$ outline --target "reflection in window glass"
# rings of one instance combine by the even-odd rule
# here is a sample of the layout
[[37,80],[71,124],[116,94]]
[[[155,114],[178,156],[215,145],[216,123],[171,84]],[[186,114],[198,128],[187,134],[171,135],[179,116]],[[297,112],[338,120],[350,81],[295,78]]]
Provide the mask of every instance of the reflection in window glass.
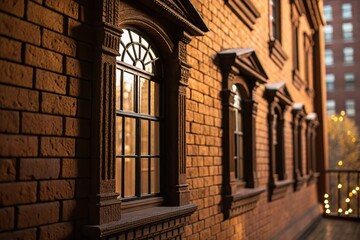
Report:
[[352,23],[343,23],[342,25],[342,29],[343,39],[346,40],[352,40],[353,38],[353,27]]
[[324,11],[324,16],[326,20],[327,21],[331,21],[332,19],[332,6],[330,5],[324,5],[323,9]]
[[158,194],[160,191],[160,137],[160,80],[156,70],[160,68],[157,55],[151,44],[143,35],[138,32],[127,29],[125,29],[121,39],[120,50],[120,55],[117,59],[116,84],[116,148],[116,191],[120,193],[120,198],[124,199],[145,196],[151,194]]
[[333,51],[330,49],[326,49],[325,52],[325,64],[328,65],[333,65],[334,61],[333,56]]
[[325,42],[327,43],[331,43],[333,39],[333,26],[331,25],[327,25],[323,27],[324,32]]
[[347,116],[352,117],[354,117],[356,112],[355,107],[355,101],[353,100],[346,100],[345,104],[346,110],[346,112]]
[[345,83],[345,90],[355,90],[355,75],[352,73],[345,73],[344,77]]
[[352,7],[351,3],[346,3],[342,4],[342,18],[344,19],[348,19],[352,18]]
[[348,64],[352,64],[354,61],[354,49],[351,47],[347,47],[343,49],[344,61],[344,63]]
[[336,113],[336,105],[335,100],[327,100],[326,106],[327,110],[327,115],[332,115]]
[[334,90],[335,76],[334,74],[326,74],[326,87],[327,91],[332,91]]

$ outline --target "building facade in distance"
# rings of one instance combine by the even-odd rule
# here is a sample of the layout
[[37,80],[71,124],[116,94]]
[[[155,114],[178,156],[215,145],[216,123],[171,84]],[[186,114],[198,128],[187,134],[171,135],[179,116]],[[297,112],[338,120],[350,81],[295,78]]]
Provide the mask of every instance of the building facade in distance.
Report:
[[326,101],[322,6],[322,1],[238,0],[96,0],[38,0],[34,1],[10,0],[0,2],[0,117],[0,239],[281,239],[296,239],[321,215],[320,202],[325,191],[326,146],[325,105]]
[[356,13],[356,9],[360,8],[360,1],[352,0],[345,1],[327,0],[324,3],[324,14],[327,24],[324,28],[325,41],[326,47],[325,53],[326,73],[327,95],[327,111],[329,115],[345,111],[347,116],[355,120],[357,126],[360,126],[360,83],[359,85],[360,71],[359,67],[360,61],[360,57],[357,50],[360,46],[360,18]]

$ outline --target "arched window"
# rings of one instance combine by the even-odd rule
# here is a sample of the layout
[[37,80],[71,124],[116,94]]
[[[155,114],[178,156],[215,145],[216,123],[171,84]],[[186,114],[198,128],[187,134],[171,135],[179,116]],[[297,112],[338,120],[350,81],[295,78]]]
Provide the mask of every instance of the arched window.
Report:
[[117,59],[116,74],[116,182],[116,191],[120,193],[120,198],[125,199],[129,199],[158,194],[160,190],[160,115],[161,112],[160,105],[161,62],[154,48],[147,38],[141,32],[130,29],[124,29],[120,45],[120,55]]

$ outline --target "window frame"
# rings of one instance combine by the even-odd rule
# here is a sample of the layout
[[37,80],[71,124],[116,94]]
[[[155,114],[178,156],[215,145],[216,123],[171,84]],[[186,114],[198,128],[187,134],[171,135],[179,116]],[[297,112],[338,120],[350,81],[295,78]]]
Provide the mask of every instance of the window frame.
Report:
[[343,58],[344,64],[349,65],[350,65],[354,64],[354,48],[352,47],[346,47],[344,48],[343,49]]
[[[344,41],[349,41],[353,40],[353,24],[349,22],[345,22],[347,23],[342,23],[342,37]],[[346,27],[349,26],[348,28]]]
[[324,13],[324,17],[326,21],[331,21],[333,20],[332,7],[331,5],[324,5],[323,7]]
[[334,54],[332,49],[325,49],[325,59],[324,57],[325,64],[326,66],[330,66],[334,65]]
[[[335,90],[335,74],[331,73],[327,73],[325,78],[326,82],[326,90],[329,92],[331,92]],[[331,86],[331,88],[330,88],[327,86]],[[331,75],[331,79],[330,77]]]
[[356,115],[356,101],[353,99],[347,99],[345,102],[345,111],[347,116],[350,117],[355,117]]
[[[350,3],[343,3],[341,7],[342,17],[344,19],[351,19],[352,17],[352,4]],[[346,11],[347,10],[349,11]]]
[[[259,85],[265,83],[268,78],[253,49],[234,48],[226,50],[217,53],[217,59],[222,75],[222,85],[223,125],[223,188],[226,189],[223,195],[224,213],[226,218],[237,216],[256,207],[259,196],[266,189],[259,188],[256,170],[256,128],[257,102],[255,99],[255,92]],[[234,101],[236,93],[232,89],[233,85],[236,86],[241,98],[241,107],[242,117],[243,130],[244,138],[243,145],[244,153],[243,168],[244,180],[236,179],[235,158],[235,143],[234,132],[236,128],[234,122],[236,106]]]
[[[352,91],[356,89],[355,82],[355,74],[353,73],[344,73],[345,90],[348,91]],[[351,85],[351,86],[348,85],[352,84]]]
[[[328,116],[331,115],[329,116],[336,114],[336,101],[333,99],[328,99],[326,102],[326,111]],[[330,108],[331,111],[329,113],[329,109],[331,106],[331,110]]]
[[324,39],[326,44],[329,44],[333,42],[333,32],[334,30],[332,25],[328,24],[323,27],[324,35]]

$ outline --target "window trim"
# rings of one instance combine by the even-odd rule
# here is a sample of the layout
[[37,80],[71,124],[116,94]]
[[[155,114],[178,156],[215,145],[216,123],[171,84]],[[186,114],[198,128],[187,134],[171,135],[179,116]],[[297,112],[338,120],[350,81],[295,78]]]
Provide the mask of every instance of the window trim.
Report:
[[306,159],[307,157],[306,166],[306,174],[309,176],[307,184],[310,185],[317,182],[317,177],[318,179],[320,173],[316,172],[316,130],[319,125],[319,122],[317,118],[317,114],[313,112],[310,112],[306,117],[307,128],[306,129],[306,148],[307,154]]
[[[226,190],[223,195],[224,213],[226,218],[237,216],[255,208],[260,194],[266,190],[258,187],[256,172],[256,126],[257,102],[255,99],[255,92],[259,85],[265,83],[268,78],[253,49],[234,48],[218,52],[217,59],[222,74],[223,82],[222,87],[223,123],[223,186]],[[235,177],[235,171],[234,156],[235,144],[233,135],[235,127],[232,115],[234,107],[234,97],[235,93],[231,90],[233,85],[236,85],[241,95],[243,114],[243,124],[247,126],[244,130],[244,138],[248,140],[244,142],[244,149],[249,150],[244,153],[244,178],[245,186],[238,187]]]
[[[115,237],[122,238],[129,234],[134,236],[140,232],[145,239],[148,233],[141,229],[145,227],[153,227],[159,224],[169,227],[162,229],[165,234],[178,230],[175,237],[181,236],[182,230],[197,207],[189,202],[190,194],[186,180],[186,88],[189,77],[190,66],[187,61],[187,45],[191,40],[192,36],[202,36],[205,32],[209,31],[200,15],[190,1],[183,1],[180,8],[184,8],[189,15],[184,16],[176,10],[180,7],[161,0],[156,3],[152,2],[140,7],[130,2],[110,1],[98,1],[94,18],[101,22],[95,22],[96,38],[95,45],[94,82],[93,87],[91,161],[91,184],[88,225],[83,228],[86,235],[92,238]],[[125,212],[121,201],[115,191],[115,87],[116,58],[119,54],[119,46],[122,28],[133,27],[142,31],[157,44],[166,65],[170,70],[165,73],[164,77],[172,82],[164,88],[172,90],[164,96],[168,103],[165,107],[165,117],[169,117],[165,123],[173,132],[166,134],[164,141],[175,148],[166,152],[170,171],[163,180],[167,185],[163,192],[165,199],[161,207],[151,206],[156,217],[150,214],[144,214],[150,210]],[[157,20],[162,17],[167,18],[166,24],[172,24],[179,34],[166,33],[164,23]],[[158,12],[156,19],[144,12],[144,7]],[[171,228],[169,223],[176,219],[176,225]],[[169,114],[169,110],[174,114]]]

